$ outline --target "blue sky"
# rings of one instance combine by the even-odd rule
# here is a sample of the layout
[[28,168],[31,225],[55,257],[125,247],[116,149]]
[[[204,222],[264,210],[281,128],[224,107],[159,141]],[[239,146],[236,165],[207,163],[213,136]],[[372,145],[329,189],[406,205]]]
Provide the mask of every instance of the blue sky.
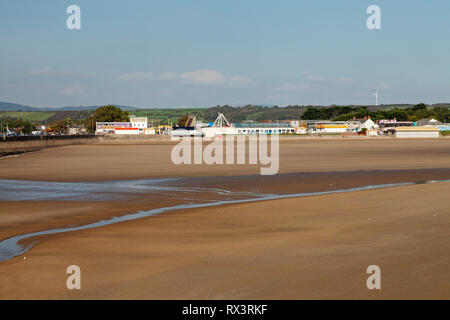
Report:
[[[147,0],[118,1],[96,0],[0,0],[0,100],[44,107],[72,105],[89,105],[113,103],[143,107],[205,107],[220,104],[244,105],[248,103],[285,105],[294,104],[375,104],[373,93],[379,87],[381,103],[450,102],[450,1],[322,0],[226,0],[155,1]],[[68,30],[66,26],[66,8],[73,3],[81,8],[81,30]],[[366,26],[366,8],[373,3],[381,8],[381,30],[368,30]]]

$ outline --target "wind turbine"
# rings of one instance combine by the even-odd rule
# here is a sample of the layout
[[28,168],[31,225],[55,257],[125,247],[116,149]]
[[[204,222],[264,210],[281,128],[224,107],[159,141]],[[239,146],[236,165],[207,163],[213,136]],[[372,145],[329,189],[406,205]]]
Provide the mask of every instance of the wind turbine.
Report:
[[375,95],[376,101],[376,106],[378,106],[378,100],[379,96],[378,91],[378,87],[375,93],[372,94]]

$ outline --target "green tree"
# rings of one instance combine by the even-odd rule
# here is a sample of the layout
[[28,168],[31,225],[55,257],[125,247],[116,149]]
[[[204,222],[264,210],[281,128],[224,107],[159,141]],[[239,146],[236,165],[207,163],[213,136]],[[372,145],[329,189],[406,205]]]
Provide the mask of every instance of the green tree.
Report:
[[30,134],[35,130],[35,126],[29,121],[26,121],[23,126],[23,128],[22,133],[26,134]]
[[54,121],[56,122],[51,125],[51,127],[55,133],[56,132],[68,133],[68,128],[70,124],[71,120],[68,118],[64,118],[66,119]]
[[412,110],[413,112],[421,110],[426,110],[427,108],[426,104],[422,103],[415,105],[412,107]]
[[88,128],[88,130],[92,132],[95,131],[95,122],[117,122],[128,121],[129,113],[120,109],[120,108],[113,105],[107,105],[96,109],[92,115],[86,120],[86,124]]
[[307,120],[321,119],[322,117],[322,115],[318,108],[315,108],[311,106],[308,106],[302,116],[302,119]]
[[401,109],[395,108],[391,110],[390,109],[389,114],[390,116],[387,118],[392,119],[397,119],[397,121],[406,121],[408,117],[408,116],[407,112]]
[[435,107],[433,110],[433,116],[438,120],[444,123],[449,122],[450,122],[450,110],[449,108],[441,107]]
[[417,122],[419,119],[420,118],[416,115],[411,115],[409,116],[408,117],[408,121]]
[[6,118],[2,118],[3,130],[3,132],[7,132],[6,131],[7,126],[9,130],[13,132],[16,132],[25,134],[29,134],[36,129],[36,125],[31,122],[27,120],[18,119],[14,119],[9,117],[4,117]]

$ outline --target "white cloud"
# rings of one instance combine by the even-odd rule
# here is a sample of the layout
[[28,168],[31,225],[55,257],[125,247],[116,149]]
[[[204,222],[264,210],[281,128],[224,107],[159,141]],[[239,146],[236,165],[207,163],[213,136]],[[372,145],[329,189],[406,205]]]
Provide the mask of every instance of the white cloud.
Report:
[[179,75],[177,73],[171,72],[167,72],[160,74],[158,77],[158,79],[163,80],[174,80],[179,79]]
[[160,81],[181,81],[182,84],[209,85],[219,85],[232,88],[245,88],[253,86],[257,83],[248,77],[238,75],[230,76],[226,76],[215,70],[198,70],[179,74],[172,72],[167,72],[159,74],[155,74],[151,72],[138,71],[130,73],[125,73],[116,77],[116,80],[123,81],[157,80]]
[[60,93],[62,95],[82,95],[85,91],[85,87],[81,85],[77,84],[72,84],[74,85],[70,85],[61,90]]
[[155,78],[154,74],[151,72],[135,71],[137,72],[130,73],[126,73],[119,75],[116,79],[120,81],[139,80],[151,80]]
[[46,66],[42,67],[42,68],[30,71],[28,74],[32,76],[45,75],[55,75],[58,73],[52,69],[52,68],[48,66]]
[[226,80],[225,76],[218,72],[214,70],[196,70],[198,71],[189,72],[181,74],[180,78],[188,82],[195,84],[209,84],[207,85],[224,83]]
[[64,77],[68,76],[89,77],[93,77],[97,76],[97,74],[93,72],[85,73],[76,73],[65,71],[60,71],[56,70],[49,66],[44,66],[44,67],[37,69],[28,72],[28,75],[33,76],[57,76]]
[[312,87],[308,84],[302,83],[296,83],[288,82],[290,83],[285,83],[278,86],[277,91],[286,92],[301,91],[310,90],[311,88]]
[[353,82],[353,79],[351,78],[346,77],[342,77],[337,79],[336,78],[336,82],[345,84],[349,84]]

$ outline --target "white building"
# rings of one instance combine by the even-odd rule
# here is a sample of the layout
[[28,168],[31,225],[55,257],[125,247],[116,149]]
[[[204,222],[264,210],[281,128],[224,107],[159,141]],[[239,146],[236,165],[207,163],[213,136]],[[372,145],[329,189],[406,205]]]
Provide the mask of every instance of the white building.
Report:
[[148,121],[147,117],[137,117],[131,116],[130,119],[131,127],[134,128],[143,129],[148,127]]
[[395,128],[395,136],[398,138],[439,138],[440,132],[440,130],[436,128],[428,127],[397,127],[399,128]]
[[275,122],[277,123],[269,122],[262,123],[258,122],[252,122],[234,123],[230,124],[223,114],[219,113],[219,114],[213,125],[214,126],[202,128],[202,131],[205,137],[210,138],[214,137],[218,135],[224,135],[237,134],[241,135],[256,134],[278,134],[295,133],[295,129],[290,123],[286,122]]
[[128,122],[96,122],[96,134],[113,133],[115,133],[115,129],[118,128],[130,128],[132,123]]
[[234,127],[232,127],[226,118],[222,113],[219,113],[217,118],[211,127],[206,127],[202,128],[202,132],[204,136],[205,137],[209,138],[213,138],[217,135],[230,134],[236,134],[236,131]]
[[361,129],[366,128],[364,129],[371,130],[375,130],[379,128],[379,127],[374,121],[369,118],[362,122],[361,125]]
[[236,134],[236,131],[234,127],[217,127],[211,126],[213,127],[206,127],[202,128],[202,131],[205,137],[209,138],[213,138],[217,135],[219,135]]
[[295,129],[295,133],[298,134],[307,134],[307,130],[306,127],[298,127],[296,128]]
[[301,127],[301,121],[299,120],[291,120],[288,122],[292,125],[291,126],[296,128]]
[[138,128],[115,128],[114,133],[118,135],[139,135],[140,131]]
[[142,131],[144,134],[144,130],[148,127],[148,121],[147,117],[137,117],[131,116],[129,122],[96,122],[96,134],[114,133],[117,134],[136,134],[136,130],[122,130],[125,129],[130,129],[128,128],[138,129],[137,134]]
[[276,123],[233,123],[232,125],[235,129],[237,134],[278,134],[295,133],[295,129],[290,123],[282,122]]
[[420,120],[417,122],[419,126],[421,125],[427,127],[431,127],[439,129],[441,131],[450,131],[450,124],[446,123],[443,123],[435,119],[427,120],[429,119],[423,119],[425,120]]
[[340,121],[318,120],[307,120],[307,130],[312,133],[339,133],[354,132],[358,132],[361,126],[361,122],[356,120],[346,121]]

